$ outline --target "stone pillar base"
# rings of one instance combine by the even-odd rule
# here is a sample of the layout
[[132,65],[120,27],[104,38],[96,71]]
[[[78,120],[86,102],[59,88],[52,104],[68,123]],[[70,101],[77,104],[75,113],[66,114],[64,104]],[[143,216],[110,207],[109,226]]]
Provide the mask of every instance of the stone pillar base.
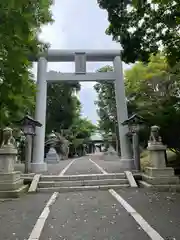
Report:
[[44,163],[31,163],[31,172],[36,173],[46,172],[47,170],[47,163],[43,162]]
[[18,197],[23,193],[27,191],[28,187],[28,185],[23,185],[23,180],[20,178],[21,172],[13,172],[9,173],[0,173],[0,197],[3,198],[14,198]]
[[174,169],[169,167],[167,168],[159,168],[147,167],[145,170],[145,174],[143,174],[143,180],[150,184],[155,185],[162,185],[179,184],[180,182],[178,177],[174,175]]
[[102,159],[105,161],[118,161],[119,162],[120,161],[120,157],[116,154],[114,154],[104,153]]
[[135,169],[134,160],[135,159],[120,159],[120,169],[121,169],[125,170],[123,169],[128,170],[134,170]]

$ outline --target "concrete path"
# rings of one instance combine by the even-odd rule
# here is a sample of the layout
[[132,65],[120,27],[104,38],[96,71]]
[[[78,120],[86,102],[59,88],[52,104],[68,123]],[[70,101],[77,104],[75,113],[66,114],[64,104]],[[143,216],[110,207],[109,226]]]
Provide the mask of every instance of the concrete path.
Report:
[[[158,193],[148,192],[142,189],[127,189],[122,190],[96,191],[65,193],[43,194],[27,195],[19,199],[8,201],[0,202],[0,239],[7,240],[54,240],[58,239],[69,240],[90,240],[94,239],[101,240],[117,240],[121,239],[132,240],[136,239],[143,240],[149,239],[158,240],[176,240],[180,239],[179,226],[180,228],[180,194]],[[121,172],[118,168],[118,163],[104,163],[98,155],[92,155],[73,160],[67,160],[53,166],[49,166],[48,174],[56,173],[58,175],[101,173],[103,169],[107,172]]]

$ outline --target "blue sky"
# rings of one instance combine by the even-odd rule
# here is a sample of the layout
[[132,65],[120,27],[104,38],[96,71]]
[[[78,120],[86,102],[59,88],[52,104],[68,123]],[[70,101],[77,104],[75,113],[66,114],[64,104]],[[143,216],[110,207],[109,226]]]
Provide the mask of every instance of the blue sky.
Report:
[[[42,28],[42,32],[40,38],[45,41],[50,43],[52,49],[120,49],[120,45],[117,43],[112,41],[112,37],[106,35],[105,31],[108,26],[107,14],[106,11],[100,9],[97,3],[97,0],[55,0],[55,4],[52,8],[53,17],[55,21],[53,25],[49,25]],[[82,104],[82,115],[88,118],[94,123],[96,123],[98,119],[94,102],[97,97],[95,90],[93,88],[93,83],[82,83],[81,91],[79,94],[80,100]],[[48,70],[54,70],[64,72],[74,72],[74,64],[68,63],[48,63]],[[106,65],[106,63],[87,63],[87,71],[95,71],[102,66]],[[36,71],[37,67],[34,63],[34,71]],[[123,67],[127,68],[127,65]]]

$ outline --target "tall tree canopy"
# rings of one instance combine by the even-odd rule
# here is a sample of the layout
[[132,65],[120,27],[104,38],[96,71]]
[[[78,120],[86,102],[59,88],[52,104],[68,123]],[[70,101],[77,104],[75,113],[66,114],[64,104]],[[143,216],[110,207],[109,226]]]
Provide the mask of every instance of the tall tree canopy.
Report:
[[127,97],[134,106],[134,111],[137,112],[147,119],[149,124],[152,125],[156,124],[160,126],[162,135],[164,141],[170,148],[174,148],[176,152],[180,152],[180,146],[179,142],[180,136],[180,132],[178,127],[180,119],[180,104],[179,106],[180,98],[179,94],[180,90],[180,77],[179,64],[172,69],[167,65],[165,57],[159,55],[151,56],[150,61],[147,65],[140,63],[135,64],[130,70],[126,71],[125,77],[126,81],[126,89]]
[[80,90],[80,86],[79,83],[74,84],[66,83],[57,83],[53,84],[48,84],[47,91],[47,106],[46,123],[46,127],[47,133],[52,132],[50,131],[55,130],[58,132],[63,129],[68,129],[73,123],[75,119],[79,117],[80,113],[81,105],[78,99],[74,94],[74,92]]
[[[168,147],[173,148],[176,152],[180,152],[180,132],[179,128],[180,114],[180,99],[179,95],[180,91],[180,71],[179,64],[171,69],[168,65],[164,56],[158,54],[158,55],[150,57],[148,65],[141,62],[137,62],[130,70],[125,71],[125,76],[126,94],[128,101],[128,111],[130,116],[132,112],[138,113],[146,119],[148,124],[151,125],[155,124],[160,126],[163,140],[168,146]],[[109,97],[109,89],[107,83],[105,88],[103,84],[98,86],[98,106],[100,111],[102,103],[107,97],[106,104],[108,105],[108,109],[112,110],[109,115],[113,115],[114,113],[113,107],[109,107],[115,104],[114,93]],[[109,125],[111,122],[109,118],[104,119],[99,115],[102,120],[107,122],[103,124]]]
[[137,61],[137,60],[145,62],[148,61],[151,53],[156,54],[162,47],[164,51],[171,66],[180,60],[180,37],[179,33],[180,29],[180,7],[179,0],[150,0],[131,0],[97,0],[100,7],[107,10],[108,14],[108,19],[110,24],[107,30],[107,34],[112,35],[114,40],[119,41],[123,49],[122,54],[123,60],[128,63]]
[[[106,133],[112,132],[114,133],[117,120],[115,97],[115,94],[114,83],[104,82],[100,83],[96,83],[93,88],[97,91],[98,95],[98,100],[94,103],[98,106],[98,110],[97,111],[100,118],[99,125],[100,129],[104,131]],[[110,66],[106,66],[101,68],[97,71],[102,72],[106,72],[113,71],[113,68]]]
[[28,54],[32,53],[36,54],[39,50],[45,49],[47,45],[38,40],[38,36],[42,25],[47,24],[52,22],[52,17],[50,9],[53,0],[17,0],[19,1],[11,0],[6,1],[1,1],[0,6],[0,14],[1,18],[0,31],[0,127],[20,117],[25,111],[33,109],[34,105],[35,86],[33,81],[33,77],[30,71],[32,63],[28,61]]
[[81,116],[81,104],[75,93],[80,90],[80,83],[56,83],[54,84],[48,84],[47,93],[47,103],[46,126],[46,132],[49,133],[54,130],[62,134],[71,142],[73,146],[76,145],[76,147],[85,143],[96,129],[96,126],[92,124],[89,120]]

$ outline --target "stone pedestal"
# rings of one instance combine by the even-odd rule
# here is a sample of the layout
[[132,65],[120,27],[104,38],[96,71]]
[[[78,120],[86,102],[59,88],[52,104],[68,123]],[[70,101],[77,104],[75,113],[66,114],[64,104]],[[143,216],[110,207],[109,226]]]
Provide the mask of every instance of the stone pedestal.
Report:
[[152,167],[147,167],[145,170],[145,174],[143,174],[143,180],[144,180],[150,184],[155,185],[166,185],[179,184],[179,178],[174,175],[174,169],[169,167],[166,167],[165,156],[166,146],[164,146],[161,142],[159,143],[153,144],[149,144],[147,149],[149,150],[149,156],[151,164]]
[[31,172],[34,173],[42,173],[47,171],[47,163],[43,162],[37,163],[39,162],[35,163],[34,162],[32,163],[31,164]]
[[56,151],[52,146],[49,150],[49,152],[47,153],[45,161],[50,164],[59,163],[60,159]]
[[166,168],[165,156],[165,152],[167,148],[166,146],[161,143],[153,144],[149,143],[148,147],[147,148],[148,152],[149,150],[149,159],[151,163],[152,167],[157,168]]
[[15,172],[14,170],[14,166],[17,154],[17,149],[12,145],[6,145],[1,148],[0,149],[0,198],[10,198],[17,197],[22,193],[26,191],[28,186],[24,185],[23,184],[23,180],[20,178],[21,172]]

